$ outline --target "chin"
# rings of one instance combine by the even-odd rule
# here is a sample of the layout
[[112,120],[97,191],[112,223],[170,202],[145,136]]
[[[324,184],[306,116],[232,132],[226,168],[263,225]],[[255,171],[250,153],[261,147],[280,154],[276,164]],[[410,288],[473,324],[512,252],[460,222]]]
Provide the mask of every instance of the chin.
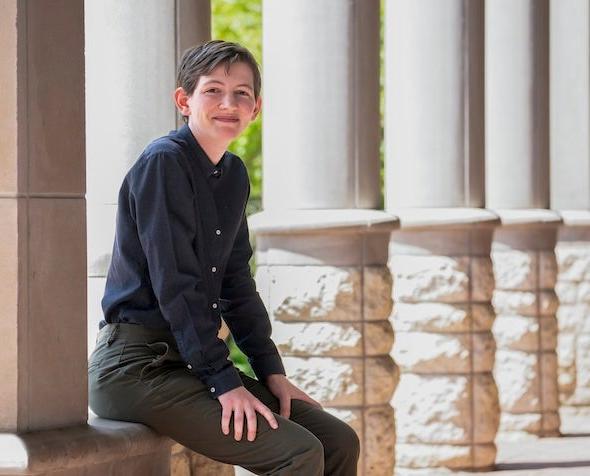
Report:
[[219,139],[230,140],[230,141],[238,137],[242,131],[242,130],[235,129],[233,130],[224,130],[218,131],[217,136]]

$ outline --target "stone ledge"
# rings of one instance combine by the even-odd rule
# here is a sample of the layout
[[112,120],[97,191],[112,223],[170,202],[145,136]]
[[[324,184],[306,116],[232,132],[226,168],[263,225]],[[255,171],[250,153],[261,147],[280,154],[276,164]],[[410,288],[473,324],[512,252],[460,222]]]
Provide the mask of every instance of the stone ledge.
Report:
[[502,226],[544,225],[558,225],[562,223],[562,218],[558,212],[546,209],[493,209],[492,212],[499,216]]
[[397,217],[383,211],[368,209],[313,209],[301,210],[269,210],[254,214],[248,218],[250,229],[258,234],[290,234],[297,233],[301,234],[323,232],[321,233],[336,232],[340,233],[369,232],[389,232],[399,227],[399,221]]
[[562,218],[564,225],[569,226],[590,226],[590,211],[586,210],[559,210],[558,212]]
[[398,217],[400,221],[400,227],[403,229],[414,229],[438,227],[452,228],[476,224],[489,225],[500,225],[499,217],[493,212],[489,210],[476,208],[396,208],[387,210],[390,213]]
[[[140,424],[104,419],[91,415],[88,421],[88,425],[18,434],[4,433],[0,435],[0,475],[27,475],[60,473],[77,468],[84,468],[85,474],[94,474],[90,468],[101,465],[110,464],[143,456],[148,456],[155,462],[165,463],[169,468],[171,440],[157,434],[146,426]],[[118,473],[116,470],[107,474],[117,475],[130,474],[123,472]],[[167,454],[167,461],[160,461]]]

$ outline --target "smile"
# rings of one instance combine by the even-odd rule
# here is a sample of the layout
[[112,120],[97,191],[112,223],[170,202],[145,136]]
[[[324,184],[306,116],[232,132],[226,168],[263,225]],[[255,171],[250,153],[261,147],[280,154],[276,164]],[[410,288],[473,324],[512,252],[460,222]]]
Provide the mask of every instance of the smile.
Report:
[[215,117],[212,119],[219,121],[229,123],[235,123],[239,121],[239,119],[234,117]]

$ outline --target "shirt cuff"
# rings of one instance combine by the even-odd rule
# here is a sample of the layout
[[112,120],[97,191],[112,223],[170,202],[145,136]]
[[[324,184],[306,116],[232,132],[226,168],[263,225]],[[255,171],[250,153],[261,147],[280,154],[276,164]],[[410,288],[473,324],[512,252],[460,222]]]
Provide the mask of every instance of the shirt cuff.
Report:
[[264,382],[269,375],[278,374],[286,375],[286,373],[281,358],[278,353],[274,354],[268,354],[249,359],[250,364],[259,381]]
[[243,385],[243,383],[235,367],[231,364],[215,374],[206,376],[205,379],[205,383],[209,388],[210,394],[213,398],[217,398],[221,395],[227,392]]

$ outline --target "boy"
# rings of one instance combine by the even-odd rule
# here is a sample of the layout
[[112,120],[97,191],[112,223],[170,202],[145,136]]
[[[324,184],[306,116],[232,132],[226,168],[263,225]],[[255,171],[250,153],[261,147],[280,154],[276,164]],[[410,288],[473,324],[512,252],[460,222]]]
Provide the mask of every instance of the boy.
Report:
[[[350,427],[322,410],[321,405],[288,381],[271,333],[269,318],[252,279],[248,263],[251,255],[245,209],[250,187],[245,167],[239,158],[225,149],[261,111],[260,74],[254,57],[241,45],[220,41],[212,41],[186,51],[179,67],[174,100],[187,124],[150,144],[127,174],[119,192],[115,242],[103,302],[105,320],[101,322],[97,345],[89,360],[89,402],[93,411],[101,417],[139,422],[212,459],[244,467],[257,474],[282,475],[355,475],[359,451],[358,437]],[[228,347],[217,337],[222,315],[239,347],[247,354],[258,381],[238,371],[228,359]],[[242,442],[245,417],[247,440]],[[233,437],[230,433],[230,421],[233,417]]]

